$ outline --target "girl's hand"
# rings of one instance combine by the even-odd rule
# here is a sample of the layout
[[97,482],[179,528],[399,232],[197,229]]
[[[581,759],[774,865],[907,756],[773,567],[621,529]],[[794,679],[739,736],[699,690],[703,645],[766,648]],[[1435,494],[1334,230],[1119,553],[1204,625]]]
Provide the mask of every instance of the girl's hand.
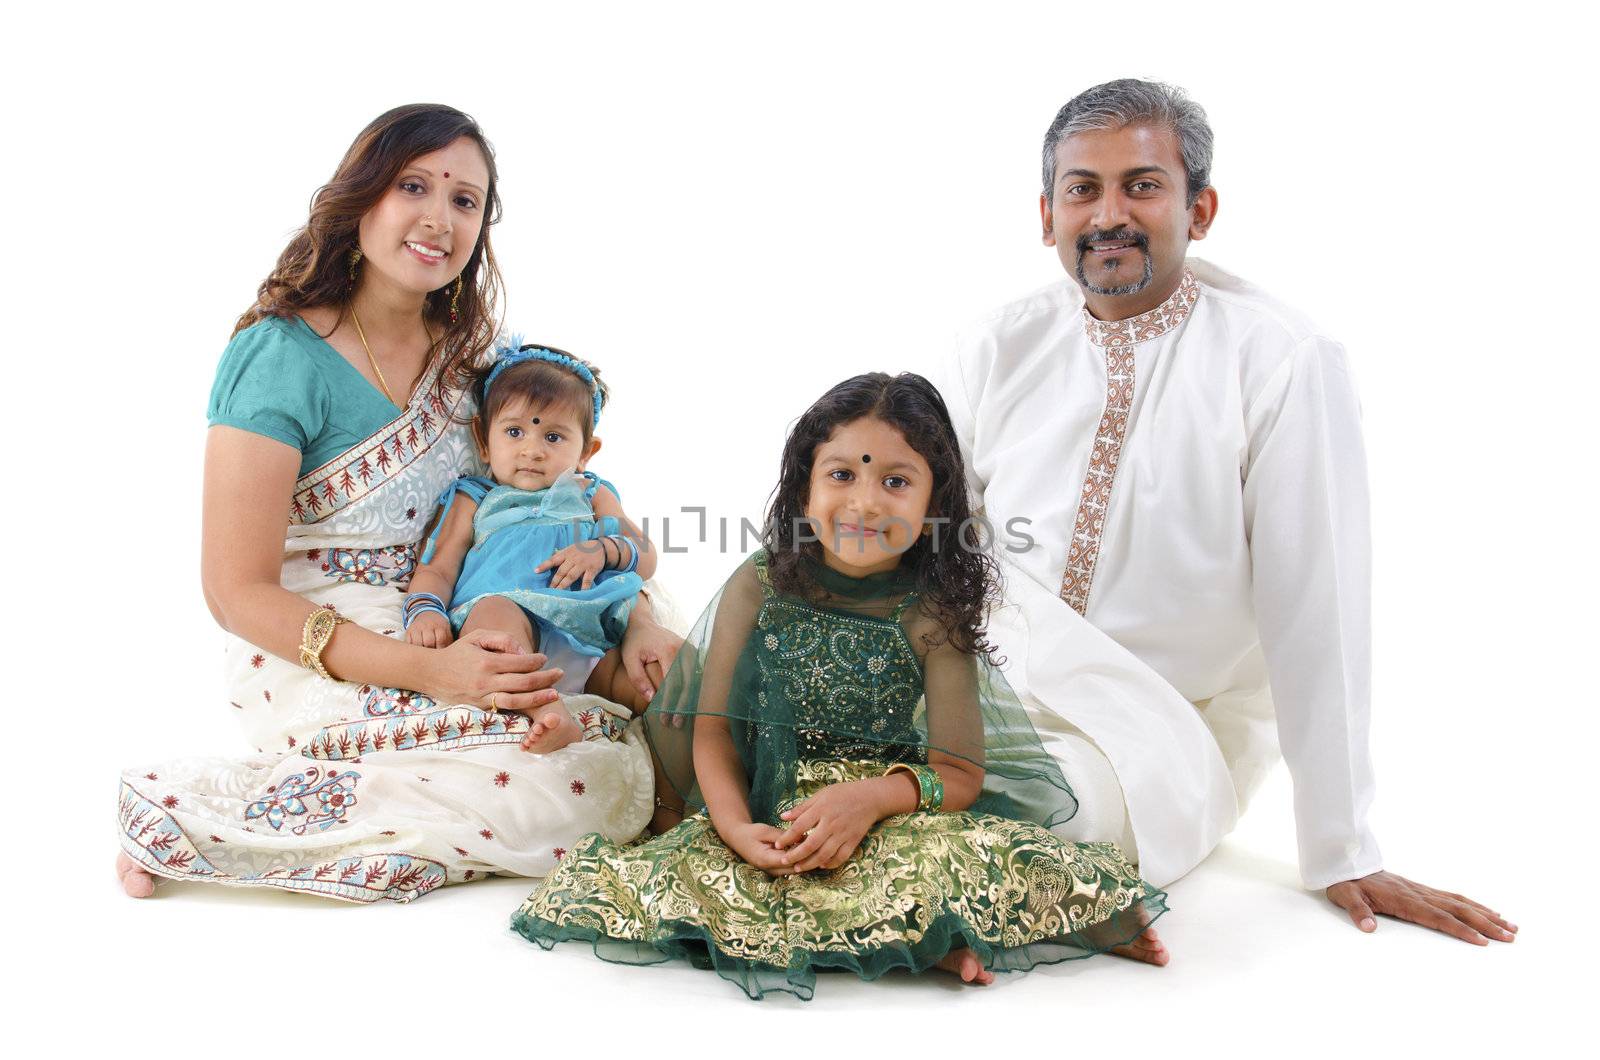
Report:
[[411,644],[431,648],[445,648],[455,640],[451,624],[448,619],[430,610],[416,617],[405,631],[406,641]]
[[775,827],[757,823],[746,823],[725,829],[716,829],[726,844],[745,861],[775,877],[789,874],[795,871],[784,863],[783,853],[775,847],[775,842],[782,833]]
[[[683,638],[667,629],[637,607],[631,615],[620,647],[623,663],[629,678],[646,702],[651,700],[683,644]],[[679,714],[668,719],[668,724],[681,728],[685,719]]]
[[547,660],[543,654],[520,654],[516,641],[505,633],[478,629],[427,657],[428,677],[427,686],[419,689],[443,704],[468,704],[479,707],[527,712],[557,702],[560,697],[553,687],[563,674],[560,669],[541,669]]
[[573,544],[559,550],[535,569],[536,573],[555,568],[550,584],[552,588],[560,589],[575,585],[584,591],[590,588],[599,572],[606,568],[606,547],[599,538]]
[[830,785],[780,816],[791,825],[776,840],[775,845],[782,854],[783,862],[795,872],[837,868],[849,859],[869,830],[881,820],[880,801],[872,779]]

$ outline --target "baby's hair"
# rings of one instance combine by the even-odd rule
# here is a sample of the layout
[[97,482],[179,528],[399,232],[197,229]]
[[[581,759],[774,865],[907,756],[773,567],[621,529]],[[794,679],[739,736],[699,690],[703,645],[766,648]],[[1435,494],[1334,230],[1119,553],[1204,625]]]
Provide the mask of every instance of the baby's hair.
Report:
[[[580,425],[585,447],[592,439],[595,427],[595,395],[597,390],[602,410],[609,399],[610,391],[598,368],[586,361],[582,362],[594,376],[594,389],[571,368],[545,360],[532,359],[508,366],[495,377],[493,386],[486,395],[483,391],[494,363],[485,364],[477,374],[474,383],[481,427],[486,437],[489,425],[504,407],[515,399],[525,400],[536,407],[555,405],[574,412]],[[528,343],[519,349],[543,349],[579,360],[571,354],[557,348]]]
[[805,572],[802,555],[820,562],[821,547],[814,539],[797,543],[797,528],[803,527],[815,452],[840,426],[868,416],[894,428],[928,464],[934,478],[929,514],[942,520],[936,535],[922,535],[901,557],[900,569],[909,572],[923,609],[935,618],[952,644],[963,653],[993,657],[996,650],[985,637],[987,609],[999,596],[999,571],[972,522],[960,446],[943,399],[928,379],[910,372],[892,376],[879,372],[855,376],[831,388],[801,416],[789,433],[783,453],[779,480],[769,505],[762,539],[769,554],[769,575],[776,591],[814,597],[815,585]]

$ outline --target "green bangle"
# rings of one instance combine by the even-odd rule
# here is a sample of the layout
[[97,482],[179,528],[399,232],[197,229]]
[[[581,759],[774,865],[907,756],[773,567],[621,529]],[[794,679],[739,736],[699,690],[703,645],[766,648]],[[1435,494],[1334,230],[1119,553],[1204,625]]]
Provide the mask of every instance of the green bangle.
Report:
[[896,763],[885,770],[885,776],[901,771],[911,773],[917,781],[919,792],[918,811],[938,812],[942,809],[944,798],[944,789],[942,779],[937,771],[930,766]]

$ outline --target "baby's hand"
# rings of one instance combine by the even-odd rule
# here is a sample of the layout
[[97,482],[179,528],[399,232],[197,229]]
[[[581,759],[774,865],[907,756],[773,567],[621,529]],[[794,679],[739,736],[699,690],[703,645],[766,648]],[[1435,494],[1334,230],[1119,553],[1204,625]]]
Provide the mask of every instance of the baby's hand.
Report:
[[448,619],[438,613],[429,611],[417,616],[406,630],[406,640],[410,644],[432,648],[444,648],[449,646],[454,640],[451,624]]
[[606,558],[606,547],[600,540],[596,539],[573,544],[558,551],[536,568],[536,573],[554,568],[555,572],[551,578],[551,588],[560,589],[576,585],[581,591],[590,588],[599,572],[605,568]]

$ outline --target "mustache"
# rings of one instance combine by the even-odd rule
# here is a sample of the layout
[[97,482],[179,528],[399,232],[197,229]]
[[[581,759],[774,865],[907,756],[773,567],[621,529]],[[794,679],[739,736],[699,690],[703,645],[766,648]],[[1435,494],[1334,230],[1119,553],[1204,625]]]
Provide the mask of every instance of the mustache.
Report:
[[1130,242],[1141,251],[1148,251],[1148,236],[1128,229],[1117,229],[1115,230],[1099,230],[1084,234],[1076,240],[1076,248],[1081,255],[1088,252],[1091,243],[1097,242],[1122,241]]

